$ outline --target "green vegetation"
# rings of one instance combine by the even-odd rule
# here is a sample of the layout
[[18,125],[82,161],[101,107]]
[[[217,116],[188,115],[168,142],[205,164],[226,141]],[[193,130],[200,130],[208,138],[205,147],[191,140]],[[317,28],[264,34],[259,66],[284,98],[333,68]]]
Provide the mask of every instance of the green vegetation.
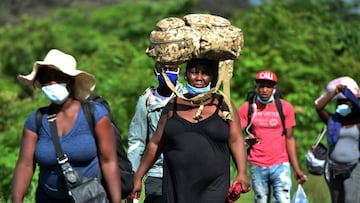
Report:
[[[70,8],[57,10],[44,19],[36,20],[23,16],[21,23],[15,26],[7,25],[0,28],[0,70],[1,74],[0,87],[0,141],[2,158],[0,160],[0,202],[7,202],[10,197],[12,173],[17,157],[23,124],[28,115],[39,107],[49,104],[40,91],[20,85],[15,78],[19,74],[27,74],[31,71],[34,61],[43,59],[49,49],[57,48],[73,55],[77,58],[79,69],[87,71],[95,75],[97,79],[96,92],[108,99],[125,141],[127,137],[128,125],[133,114],[138,97],[147,86],[157,84],[152,72],[154,65],[152,59],[146,56],[145,51],[149,43],[149,34],[155,27],[157,20],[171,16],[182,17],[192,9],[196,0],[187,0],[148,2],[144,0],[99,7],[87,6],[74,3]],[[255,85],[253,79],[256,72],[263,69],[271,69],[277,73],[286,99],[295,105],[297,124],[294,134],[297,138],[298,152],[302,168],[305,172],[305,153],[310,147],[322,125],[315,112],[312,101],[325,90],[327,82],[337,77],[347,75],[359,81],[360,75],[360,34],[357,30],[360,26],[359,15],[352,12],[352,7],[339,0],[275,0],[266,2],[252,10],[235,10],[230,18],[232,23],[243,30],[245,38],[245,46],[242,54],[235,64],[233,78],[231,82],[231,96],[237,106],[244,102],[247,91]],[[330,202],[327,187],[322,177],[309,176],[310,180],[303,186],[311,202]],[[27,197],[27,202],[33,202],[37,176],[35,176]],[[241,202],[253,202],[253,192],[241,196]],[[292,193],[296,190],[295,184]]]

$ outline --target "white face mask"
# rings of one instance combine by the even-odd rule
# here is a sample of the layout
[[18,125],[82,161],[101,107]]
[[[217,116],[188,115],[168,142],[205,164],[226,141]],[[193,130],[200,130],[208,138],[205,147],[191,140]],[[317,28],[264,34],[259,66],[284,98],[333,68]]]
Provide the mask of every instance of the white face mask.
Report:
[[350,106],[346,104],[340,104],[342,105],[338,105],[336,111],[338,113],[342,116],[344,117],[350,114],[351,112],[352,111]]
[[42,87],[42,89],[47,98],[51,100],[53,103],[58,104],[62,104],[69,96],[69,92],[66,87],[66,83],[63,83],[59,84],[55,84],[49,85]]

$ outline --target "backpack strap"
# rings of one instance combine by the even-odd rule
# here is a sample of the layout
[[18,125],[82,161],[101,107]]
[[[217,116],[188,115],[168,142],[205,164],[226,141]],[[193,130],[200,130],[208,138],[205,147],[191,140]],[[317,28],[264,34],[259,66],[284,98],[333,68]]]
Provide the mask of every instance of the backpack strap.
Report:
[[285,121],[285,117],[283,111],[282,105],[279,97],[275,97],[275,102],[277,109],[279,113],[279,115],[281,119],[283,130],[283,135],[286,135]]
[[150,132],[149,117],[150,112],[149,109],[150,101],[150,97],[154,92],[155,90],[152,86],[150,89],[150,92],[146,99],[146,103],[145,103],[147,111],[146,118],[147,123],[146,134],[146,143],[145,141],[146,145],[147,145],[150,139]]
[[164,107],[164,106],[156,108],[150,111],[148,107],[150,106],[150,98],[151,96],[155,96],[154,93],[156,89],[157,88],[151,87],[150,93],[147,97],[146,101],[146,105],[148,112],[148,114],[152,112],[156,112],[161,111]]
[[[286,135],[285,121],[285,117],[283,111],[282,104],[280,98],[278,96],[274,96],[275,103],[281,120],[283,131],[282,130],[282,135]],[[256,95],[254,95],[254,96],[248,99],[249,104],[248,107],[248,124],[246,128],[249,126],[251,118],[253,112],[252,111],[252,107],[251,107],[254,102],[255,104]],[[251,131],[251,126],[250,129]]]
[[48,108],[49,108],[47,105],[46,107],[42,107],[38,109],[37,109],[35,118],[36,120],[35,119],[36,125],[36,133],[39,133],[40,127],[41,129],[42,122],[42,118],[43,114],[44,114],[48,112]]
[[95,128],[94,123],[95,125],[94,116],[94,103],[90,101],[84,100],[85,101],[81,101],[81,106],[84,112],[85,117],[89,126],[91,130],[93,135],[95,135]]
[[[249,126],[251,122],[251,118],[253,113],[252,109],[253,111],[252,104],[256,103],[255,102],[256,96],[256,94],[254,94],[252,95],[247,98],[248,102],[248,112],[247,116],[248,120],[247,119],[248,123],[245,129],[248,129],[249,131],[251,131],[251,125],[249,130],[248,127],[249,129]],[[250,94],[252,94],[251,92]]]
[[[94,118],[94,106],[93,102],[89,101],[81,101],[81,105],[83,109],[85,117],[93,134],[95,133],[94,124],[95,123]],[[42,123],[42,118],[43,114],[47,113],[49,108],[47,105],[46,107],[42,107],[37,110],[36,113],[35,120],[36,118],[36,132],[38,133],[41,127]]]
[[150,92],[148,96],[147,95],[146,104],[145,103],[147,111],[146,117],[147,123],[147,130],[146,141],[146,145],[147,145],[150,139],[150,127],[149,114],[153,112],[158,112],[163,110],[164,106],[156,108],[152,110],[149,110],[150,102],[150,97],[155,95],[154,94],[154,93],[156,89],[155,87],[150,87]]

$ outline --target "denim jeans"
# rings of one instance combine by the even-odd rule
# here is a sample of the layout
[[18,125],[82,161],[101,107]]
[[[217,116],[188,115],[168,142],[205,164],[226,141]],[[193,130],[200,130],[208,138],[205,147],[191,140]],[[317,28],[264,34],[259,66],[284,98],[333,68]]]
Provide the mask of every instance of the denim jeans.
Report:
[[162,197],[162,178],[148,176],[145,181],[144,183],[145,185],[145,199],[144,203],[159,203],[163,202]]
[[252,186],[254,191],[255,203],[270,203],[271,191],[273,189],[273,195],[272,193],[274,203],[290,203],[290,193],[292,183],[291,180],[291,172],[290,165],[287,161],[286,163],[284,163],[268,167],[263,167],[250,164],[251,173],[252,181]]
[[[325,177],[326,182],[327,181],[331,196],[332,202],[333,203],[359,203],[360,199],[360,164],[358,163],[356,167],[352,170],[349,177],[345,178],[335,178],[330,174],[326,174],[324,175],[328,177]],[[329,170],[326,170],[326,173],[329,173]]]

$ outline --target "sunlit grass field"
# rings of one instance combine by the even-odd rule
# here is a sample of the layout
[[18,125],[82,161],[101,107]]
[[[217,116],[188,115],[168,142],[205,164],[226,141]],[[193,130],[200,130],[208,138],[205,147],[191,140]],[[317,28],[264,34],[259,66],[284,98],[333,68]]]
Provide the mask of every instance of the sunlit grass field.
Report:
[[[307,175],[309,179],[304,185],[303,183],[303,188],[307,196],[310,203],[331,203],[331,201],[329,193],[328,188],[324,179],[323,176],[319,176]],[[253,191],[248,192],[250,193],[242,194],[240,198],[236,203],[254,203],[254,195]],[[297,184],[293,179],[293,186],[291,192],[291,198],[292,198],[297,188]]]
[[[315,176],[310,174],[306,174],[308,177],[308,181],[303,184],[303,188],[308,198],[309,202],[310,203],[331,203],[331,200],[327,185],[325,181],[323,176]],[[235,202],[238,203],[254,203],[254,195],[253,191],[251,191],[245,194],[242,194],[238,201]],[[293,183],[291,191],[291,198],[292,198],[297,188],[297,183],[294,179],[294,175],[292,172],[292,179],[293,177],[292,183]],[[231,174],[234,174],[234,167],[231,167]],[[302,166],[302,171],[303,169],[305,173],[307,173],[306,168]],[[249,175],[251,178],[250,173]],[[249,169],[248,172],[249,173]]]
[[[309,203],[331,203],[330,195],[328,189],[327,185],[323,177],[324,176],[315,176],[308,174],[308,180],[307,182],[303,184],[303,188],[308,197]],[[242,194],[238,201],[235,202],[237,203],[254,203],[254,195],[253,191],[248,192],[250,193]],[[293,196],[296,191],[297,187],[297,183],[293,179],[293,186],[291,192],[291,197],[294,197]],[[143,202],[144,194],[144,192],[142,192],[140,202]],[[307,169],[302,169],[305,170]]]
[[[303,185],[304,191],[306,192],[308,199],[310,203],[329,203],[331,202],[327,186],[322,176],[318,176],[308,175],[309,180]],[[253,191],[248,192],[250,193],[242,194],[240,198],[236,203],[254,203],[254,196]],[[292,196],[296,192],[297,186],[297,184],[293,184],[293,187],[291,192]],[[141,192],[141,197],[139,202],[143,202],[144,196],[144,192]],[[23,202],[27,203],[34,203],[35,201],[27,199]],[[9,201],[5,201],[0,198],[0,203],[11,202]],[[294,180],[293,183],[295,183]]]

